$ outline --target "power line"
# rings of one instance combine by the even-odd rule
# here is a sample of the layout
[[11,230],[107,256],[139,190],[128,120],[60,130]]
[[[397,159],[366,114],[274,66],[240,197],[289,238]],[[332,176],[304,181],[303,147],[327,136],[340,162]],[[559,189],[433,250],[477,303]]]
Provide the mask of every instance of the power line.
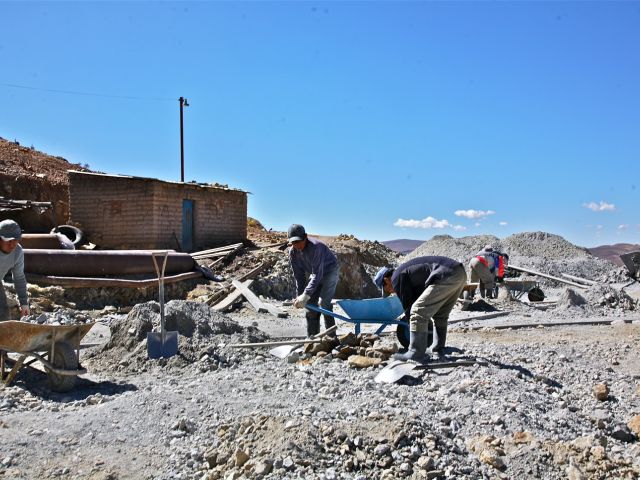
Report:
[[0,86],[47,92],[67,94],[71,95],[90,96],[109,98],[113,98],[133,100],[141,100],[164,101],[174,101],[176,100],[171,98],[153,97],[125,96],[121,95],[115,95],[95,93],[61,90],[53,89],[49,89],[20,85],[4,83],[0,83]]

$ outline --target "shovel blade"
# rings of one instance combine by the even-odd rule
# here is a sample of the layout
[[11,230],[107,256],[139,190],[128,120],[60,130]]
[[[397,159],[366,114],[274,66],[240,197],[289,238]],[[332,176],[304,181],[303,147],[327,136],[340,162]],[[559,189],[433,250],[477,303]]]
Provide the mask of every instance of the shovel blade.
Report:
[[394,383],[398,381],[404,376],[409,374],[420,365],[410,362],[395,361],[384,368],[378,373],[374,379],[378,383]]
[[164,342],[162,340],[162,333],[150,332],[147,335],[147,344],[148,358],[153,359],[164,358],[168,358],[177,354],[178,350],[178,331],[166,331]]
[[272,355],[278,358],[283,359],[289,356],[293,351],[297,349],[301,345],[285,345],[281,346],[275,347],[268,352]]

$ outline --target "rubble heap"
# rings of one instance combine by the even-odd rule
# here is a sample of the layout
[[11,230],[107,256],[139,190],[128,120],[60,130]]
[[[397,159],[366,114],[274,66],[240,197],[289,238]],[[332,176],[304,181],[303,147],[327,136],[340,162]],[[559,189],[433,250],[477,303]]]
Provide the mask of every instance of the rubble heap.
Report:
[[179,354],[168,359],[149,360],[147,353],[147,333],[160,330],[160,308],[158,302],[149,302],[137,305],[126,315],[117,316],[110,325],[111,339],[99,350],[88,355],[93,368],[124,371],[146,371],[148,366],[155,363],[163,367],[182,369],[197,363],[196,368],[200,371],[214,370],[227,367],[241,360],[238,352],[226,347],[230,343],[244,343],[264,341],[268,336],[254,327],[243,327],[225,315],[213,310],[204,303],[178,300],[171,300],[165,306],[165,327],[167,331],[177,331],[179,338]]

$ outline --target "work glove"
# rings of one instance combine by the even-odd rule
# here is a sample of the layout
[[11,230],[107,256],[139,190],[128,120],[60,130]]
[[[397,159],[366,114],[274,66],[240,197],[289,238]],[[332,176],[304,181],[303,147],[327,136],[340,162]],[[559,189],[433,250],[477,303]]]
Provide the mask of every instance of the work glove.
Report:
[[297,308],[304,308],[310,297],[308,294],[304,293],[299,296],[298,296],[294,302],[294,307]]
[[28,305],[24,305],[20,306],[20,316],[21,318],[29,315],[30,313],[30,309]]

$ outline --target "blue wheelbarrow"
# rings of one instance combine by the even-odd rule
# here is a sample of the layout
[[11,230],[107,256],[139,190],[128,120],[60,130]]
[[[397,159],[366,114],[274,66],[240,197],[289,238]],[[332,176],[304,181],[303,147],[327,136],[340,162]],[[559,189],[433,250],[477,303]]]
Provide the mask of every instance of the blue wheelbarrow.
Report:
[[339,300],[335,302],[348,316],[344,316],[314,305],[306,305],[307,309],[337,318],[355,325],[355,334],[359,336],[361,329],[361,324],[380,324],[380,327],[376,330],[375,334],[380,334],[388,325],[397,325],[396,332],[398,340],[403,347],[407,348],[410,342],[409,325],[404,321],[397,318],[405,313],[401,302],[397,296],[393,295],[385,298],[381,298],[358,300]]

